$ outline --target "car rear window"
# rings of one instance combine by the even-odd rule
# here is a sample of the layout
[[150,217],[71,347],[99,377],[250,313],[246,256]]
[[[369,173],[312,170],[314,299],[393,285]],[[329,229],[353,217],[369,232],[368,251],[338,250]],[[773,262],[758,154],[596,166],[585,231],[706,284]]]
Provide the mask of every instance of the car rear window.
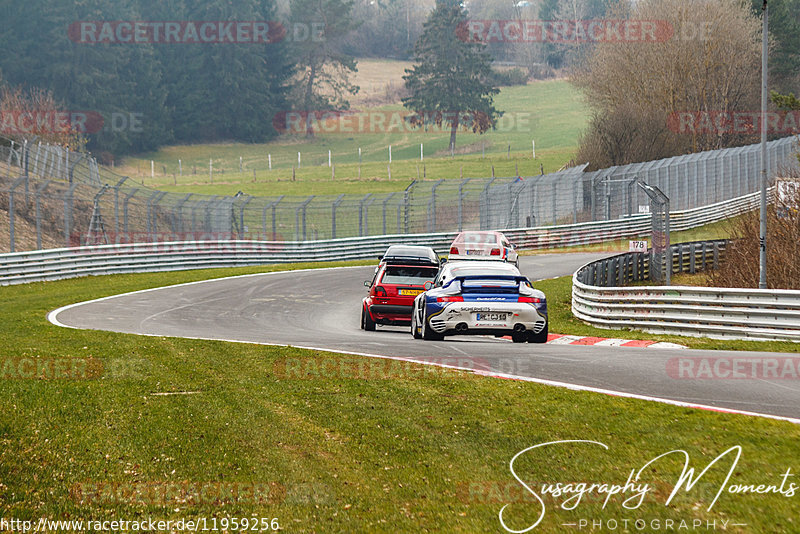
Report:
[[406,266],[388,266],[386,269],[382,278],[381,283],[387,284],[404,285],[423,285],[426,281],[433,280],[438,270],[433,268]]
[[462,235],[457,237],[455,244],[461,244],[474,245],[476,244],[493,245],[497,244],[498,240],[496,234],[484,233],[465,233]]

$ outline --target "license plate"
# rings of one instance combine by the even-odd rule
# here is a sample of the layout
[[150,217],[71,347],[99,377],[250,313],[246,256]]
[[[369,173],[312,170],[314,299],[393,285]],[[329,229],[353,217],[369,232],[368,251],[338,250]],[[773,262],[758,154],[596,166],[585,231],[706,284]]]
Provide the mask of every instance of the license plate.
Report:
[[485,255],[483,250],[466,250],[466,254],[469,255]]
[[505,322],[507,318],[507,313],[479,313],[475,315],[478,322]]
[[420,294],[424,291],[422,290],[410,289],[401,289],[399,292],[400,295],[407,296],[415,296]]

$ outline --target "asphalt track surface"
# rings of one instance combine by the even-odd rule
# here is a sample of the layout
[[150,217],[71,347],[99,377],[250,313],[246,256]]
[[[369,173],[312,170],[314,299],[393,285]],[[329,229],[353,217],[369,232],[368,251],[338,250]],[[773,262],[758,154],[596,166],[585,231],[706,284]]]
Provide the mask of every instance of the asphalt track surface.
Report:
[[[49,319],[60,326],[147,335],[209,339],[303,347],[363,355],[391,357],[462,368],[494,375],[517,377],[537,382],[690,406],[789,418],[800,424],[800,380],[772,379],[700,379],[674,378],[680,358],[723,358],[740,361],[782,357],[773,353],[707,351],[621,347],[519,344],[489,337],[449,337],[440,342],[413,339],[408,328],[379,327],[375,333],[360,330],[360,303],[366,292],[363,282],[372,278],[373,266],[341,269],[321,269],[242,276],[136,292],[67,306],[51,313]],[[603,256],[595,253],[521,256],[521,272],[533,280],[569,275],[586,262]]]

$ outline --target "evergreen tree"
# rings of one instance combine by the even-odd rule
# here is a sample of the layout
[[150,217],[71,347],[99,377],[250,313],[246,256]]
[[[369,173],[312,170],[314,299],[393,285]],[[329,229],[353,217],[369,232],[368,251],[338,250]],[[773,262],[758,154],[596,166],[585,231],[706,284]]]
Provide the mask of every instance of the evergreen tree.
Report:
[[457,130],[461,127],[468,128],[474,132],[483,133],[494,126],[501,113],[493,106],[493,97],[500,91],[491,84],[491,56],[486,52],[484,43],[469,42],[463,31],[467,22],[467,12],[457,0],[438,0],[436,7],[424,24],[422,34],[415,45],[414,54],[415,66],[405,70],[404,82],[411,96],[403,99],[403,106],[417,113],[410,122],[419,125],[431,122],[439,126],[446,124],[450,127],[450,149],[454,150]]
[[352,18],[353,0],[291,0],[293,51],[296,63],[300,66],[299,78],[295,88],[294,100],[307,114],[306,133],[309,137],[314,135],[312,124],[314,110],[340,110],[349,108],[347,96],[358,92],[359,88],[350,81],[350,76],[357,71],[357,61],[352,57],[342,51],[343,41],[358,25]]

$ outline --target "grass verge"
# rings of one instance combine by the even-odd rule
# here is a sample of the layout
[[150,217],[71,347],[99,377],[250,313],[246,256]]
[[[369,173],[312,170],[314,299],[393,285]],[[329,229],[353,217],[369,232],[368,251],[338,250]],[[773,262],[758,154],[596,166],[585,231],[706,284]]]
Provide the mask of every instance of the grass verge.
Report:
[[[275,364],[290,357],[315,366],[334,354],[296,349],[63,329],[50,325],[44,315],[57,306],[127,291],[222,276],[290,268],[279,267],[112,276],[8,287],[0,291],[0,331],[3,337],[3,377],[0,381],[0,517],[24,519],[167,519],[249,517],[278,518],[284,532],[501,532],[497,512],[508,502],[505,518],[510,527],[521,529],[533,523],[541,510],[533,497],[522,491],[508,469],[514,454],[537,443],[568,439],[597,440],[609,446],[566,446],[528,453],[515,463],[515,471],[531,485],[561,482],[590,481],[624,484],[630,470],[669,450],[686,450],[700,469],[733,445],[742,446],[743,455],[728,483],[777,484],[788,467],[797,472],[796,448],[800,428],[788,423],[698,411],[531,384],[444,372],[370,380],[339,378],[285,379]],[[794,530],[798,514],[798,499],[774,493],[762,495],[726,493],[707,511],[731,464],[712,469],[691,492],[680,492],[668,507],[664,504],[681,471],[682,460],[671,456],[643,475],[653,488],[637,511],[623,509],[619,495],[606,504],[595,494],[586,496],[574,512],[556,507],[567,497],[545,497],[547,512],[538,532],[563,532],[563,523],[584,518],[735,522],[747,526],[726,528],[731,532],[785,532]],[[34,357],[38,368],[52,359],[91,360],[95,373],[85,379],[36,379],[9,376],[15,365]],[[564,279],[542,283],[553,302],[553,320],[562,326]],[[227,492],[236,486],[261,490],[237,495]]]

